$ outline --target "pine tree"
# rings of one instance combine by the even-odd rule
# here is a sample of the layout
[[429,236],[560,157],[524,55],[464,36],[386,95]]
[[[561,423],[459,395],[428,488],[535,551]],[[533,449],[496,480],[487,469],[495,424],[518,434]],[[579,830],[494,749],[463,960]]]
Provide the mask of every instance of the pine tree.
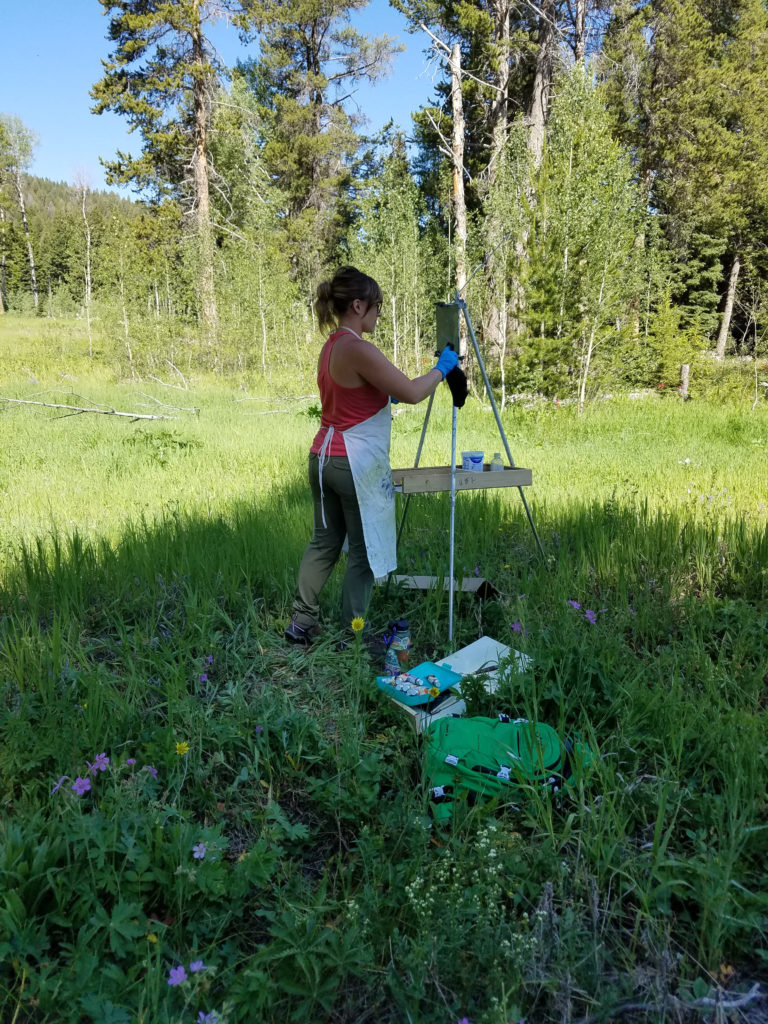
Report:
[[287,197],[266,169],[262,144],[264,126],[260,105],[249,85],[248,76],[236,68],[229,92],[220,95],[213,124],[212,151],[216,173],[213,209],[217,229],[222,238],[219,254],[221,268],[219,298],[222,315],[221,337],[239,370],[258,366],[264,375],[294,358],[294,345],[303,324],[301,315],[297,317],[296,284],[291,279],[291,263],[285,228]]
[[618,131],[633,149],[639,178],[648,192],[648,205],[661,219],[674,270],[676,299],[685,307],[684,325],[695,322],[712,334],[720,321],[717,355],[724,353],[740,269],[763,250],[768,208],[762,183],[768,173],[768,143],[764,125],[768,91],[768,12],[761,0],[737,0],[729,5],[703,0],[660,0],[652,5],[621,0],[606,36],[604,75]]
[[555,394],[568,392],[584,402],[592,374],[611,362],[610,350],[635,336],[633,311],[642,286],[640,253],[636,245],[638,197],[628,156],[613,138],[602,95],[578,66],[559,77],[541,167],[535,181],[537,201],[530,209],[529,265],[525,270],[527,343],[524,361],[529,367],[529,383]]
[[377,81],[387,73],[397,46],[387,35],[368,39],[349,24],[349,12],[364,7],[368,0],[244,0],[246,23],[259,40],[260,57],[243,68],[258,100],[262,119],[261,146],[264,165],[286,199],[288,244],[295,255],[296,271],[309,295],[325,262],[329,259],[345,227],[338,198],[351,186],[351,166],[360,145],[359,120],[346,112],[345,103],[359,81]]
[[91,90],[95,114],[111,110],[126,116],[132,129],[138,129],[143,139],[143,153],[137,158],[118,152],[116,160],[105,162],[108,183],[132,183],[159,199],[174,196],[195,221],[198,247],[198,291],[202,321],[210,335],[215,330],[217,318],[214,282],[210,206],[209,134],[213,103],[222,68],[204,31],[207,21],[238,10],[233,0],[167,0],[149,3],[145,0],[99,0],[110,20],[108,38],[116,46],[108,61],[104,61],[105,75]]
[[[544,0],[539,4],[515,4],[507,0],[395,0],[393,4],[407,16],[413,27],[425,27],[446,53],[444,62],[451,79],[437,85],[441,107],[424,108],[415,119],[423,152],[420,168],[425,186],[440,178],[429,165],[444,155],[452,155],[454,179],[453,208],[456,214],[466,205],[469,224],[474,220],[480,228],[485,252],[484,283],[487,294],[483,331],[490,353],[503,363],[509,329],[518,329],[525,296],[516,282],[506,281],[500,255],[507,231],[495,212],[499,204],[490,201],[508,137],[523,123],[529,155],[527,166],[532,176],[541,163],[554,75],[566,58],[561,43],[567,37],[581,57],[586,49],[587,0],[578,0],[574,10],[558,0]],[[462,135],[463,181],[456,182],[457,133]],[[516,239],[518,264],[525,259],[528,236],[524,233]],[[457,239],[469,239],[470,232],[455,215],[454,233]],[[456,106],[456,68],[460,68],[462,107]],[[527,203],[535,201],[531,176],[524,189]],[[461,272],[457,266],[457,286],[461,288]],[[456,111],[461,114],[461,123],[456,124]],[[454,46],[459,47],[459,57],[454,56]]]
[[420,220],[424,214],[423,202],[409,170],[403,133],[396,132],[388,136],[389,151],[381,163],[375,163],[367,180],[358,187],[358,210],[346,251],[348,262],[361,266],[378,281],[384,293],[383,314],[377,329],[377,343],[390,353],[398,366],[421,373],[421,357],[430,343],[426,336],[431,329],[432,319],[428,309],[430,296],[429,268],[431,263],[429,242],[421,237]]

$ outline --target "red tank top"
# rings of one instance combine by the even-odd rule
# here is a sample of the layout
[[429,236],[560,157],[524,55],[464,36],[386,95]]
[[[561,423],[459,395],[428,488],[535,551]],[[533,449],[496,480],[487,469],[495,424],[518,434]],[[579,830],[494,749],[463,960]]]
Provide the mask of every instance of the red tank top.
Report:
[[389,397],[386,393],[367,383],[357,387],[344,387],[333,380],[329,368],[331,352],[337,339],[348,332],[341,330],[330,335],[323,348],[319,362],[317,381],[320,394],[322,411],[321,418],[321,427],[314,439],[311,449],[311,453],[319,453],[329,426],[335,427],[328,451],[329,456],[346,456],[346,451],[343,436],[339,433],[373,416],[387,404]]

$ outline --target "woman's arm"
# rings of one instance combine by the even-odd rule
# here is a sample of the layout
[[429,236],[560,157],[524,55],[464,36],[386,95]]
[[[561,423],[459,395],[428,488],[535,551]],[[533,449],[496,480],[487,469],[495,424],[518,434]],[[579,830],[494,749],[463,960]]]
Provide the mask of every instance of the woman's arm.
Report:
[[344,358],[348,355],[347,365],[354,370],[368,383],[380,389],[404,404],[417,404],[430,395],[443,379],[443,373],[435,367],[422,376],[410,379],[398,369],[371,342],[363,341],[350,347]]

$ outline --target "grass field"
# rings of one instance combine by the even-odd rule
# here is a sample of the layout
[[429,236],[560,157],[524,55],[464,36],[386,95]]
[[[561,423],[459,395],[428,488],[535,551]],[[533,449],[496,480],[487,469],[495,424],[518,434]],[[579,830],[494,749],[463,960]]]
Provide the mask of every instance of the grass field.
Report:
[[[495,699],[476,688],[469,711],[520,715],[583,735],[597,756],[579,789],[556,801],[525,790],[512,806],[458,807],[448,830],[434,827],[422,783],[420,741],[377,694],[374,668],[361,648],[338,652],[340,579],[335,575],[324,594],[325,634],[310,652],[283,646],[282,637],[311,514],[304,460],[315,427],[313,381],[181,379],[170,370],[159,380],[119,381],[106,358],[89,361],[80,326],[5,318],[0,321],[0,397],[166,415],[145,421],[0,402],[0,722],[0,1021],[21,1022],[420,1022],[430,1024],[630,1020],[742,1019],[765,1003],[743,994],[766,975],[768,952],[766,737],[768,590],[768,416],[765,407],[655,397],[574,408],[508,408],[503,417],[515,460],[534,471],[529,499],[547,558],[540,559],[517,495],[466,493],[457,498],[457,571],[486,576],[501,592],[497,600],[458,599],[453,649],[485,633],[532,656],[529,672],[507,668]],[[415,662],[449,653],[445,596],[376,591],[369,616],[375,628],[402,614],[410,618]],[[400,569],[438,575],[447,572],[449,509],[446,495],[415,497],[400,550]],[[459,448],[499,449],[493,414],[475,397],[459,415]],[[412,465],[424,417],[425,406],[395,411],[392,464]],[[435,402],[422,464],[447,464],[450,453],[450,403],[443,392]]]

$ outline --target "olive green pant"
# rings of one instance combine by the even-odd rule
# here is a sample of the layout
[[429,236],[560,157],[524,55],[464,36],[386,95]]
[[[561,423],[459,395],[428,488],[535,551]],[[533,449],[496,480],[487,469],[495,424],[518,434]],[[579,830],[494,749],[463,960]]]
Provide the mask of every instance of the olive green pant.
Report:
[[305,551],[300,566],[296,594],[293,606],[293,616],[298,625],[306,628],[316,625],[319,613],[319,594],[340,557],[345,536],[348,537],[348,553],[343,585],[342,623],[348,628],[353,618],[365,616],[371,595],[374,578],[368,561],[359,506],[348,458],[339,456],[327,457],[323,465],[323,507],[325,515],[325,526],[323,522],[319,477],[319,457],[310,453],[308,468],[309,481],[314,503],[314,517],[313,536]]

